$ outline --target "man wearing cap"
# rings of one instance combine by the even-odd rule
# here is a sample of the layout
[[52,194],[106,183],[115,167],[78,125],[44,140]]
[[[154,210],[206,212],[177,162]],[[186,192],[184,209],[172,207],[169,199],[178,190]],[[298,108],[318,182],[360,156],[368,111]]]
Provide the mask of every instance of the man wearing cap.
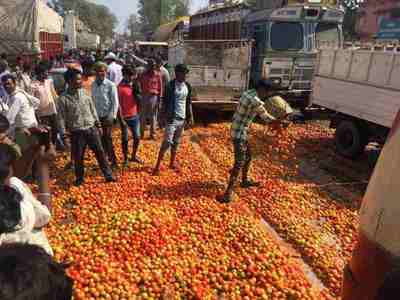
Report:
[[159,99],[163,97],[163,86],[162,77],[160,71],[156,70],[156,63],[154,59],[150,59],[148,62],[148,67],[147,71],[143,74],[140,81],[142,92],[142,105],[141,128],[141,137],[143,138],[145,129],[147,124],[147,120],[150,119],[150,138],[155,140],[155,131],[157,119],[157,108],[159,103]]
[[289,115],[293,112],[292,108],[279,96],[274,96],[275,91],[271,82],[267,80],[260,80],[257,84],[255,90],[250,90],[244,93],[241,98],[238,106],[233,118],[231,129],[231,136],[234,148],[234,166],[230,173],[230,178],[226,192],[223,196],[218,196],[217,200],[222,203],[229,203],[232,199],[235,185],[239,177],[240,170],[242,173],[242,178],[241,187],[248,188],[260,185],[248,178],[248,174],[251,162],[251,150],[248,141],[248,131],[255,117],[258,116],[267,124],[276,128],[282,124],[286,124],[285,121]]
[[96,78],[92,85],[92,96],[95,104],[96,110],[102,126],[102,144],[104,149],[113,168],[117,168],[117,159],[115,154],[112,136],[112,130],[114,122],[117,118],[119,107],[119,103],[117,87],[114,83],[106,78],[107,70],[107,65],[103,63],[99,62],[95,64]]
[[107,71],[107,77],[110,81],[114,82],[117,87],[123,79],[122,71],[122,67],[121,65],[117,63],[117,57],[113,52],[109,52],[104,59],[108,66]]
[[160,172],[160,166],[166,152],[171,148],[171,153],[170,168],[174,170],[177,151],[184,128],[186,124],[193,125],[193,117],[191,97],[192,90],[190,84],[186,80],[186,76],[189,71],[186,65],[180,64],[175,67],[175,74],[176,78],[167,85],[166,92],[162,109],[167,121],[167,125],[165,129],[165,135],[159,153],[158,159],[152,175],[158,175]]

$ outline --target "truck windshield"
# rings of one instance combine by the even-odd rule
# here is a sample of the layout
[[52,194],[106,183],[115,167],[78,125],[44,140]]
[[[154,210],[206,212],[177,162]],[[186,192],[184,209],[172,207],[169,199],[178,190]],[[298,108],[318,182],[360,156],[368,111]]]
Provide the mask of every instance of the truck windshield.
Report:
[[304,46],[303,29],[302,25],[298,23],[286,22],[277,22],[272,25],[271,30],[271,48],[274,50],[301,50]]
[[318,49],[321,48],[338,48],[340,45],[340,39],[338,25],[336,24],[324,23],[320,23],[317,25],[316,32],[316,46]]

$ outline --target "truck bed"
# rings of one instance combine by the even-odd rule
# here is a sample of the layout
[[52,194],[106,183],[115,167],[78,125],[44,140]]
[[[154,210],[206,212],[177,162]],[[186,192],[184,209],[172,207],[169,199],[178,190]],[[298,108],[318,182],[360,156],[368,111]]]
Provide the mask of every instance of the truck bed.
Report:
[[207,109],[214,108],[218,106],[219,110],[228,111],[234,111],[235,109],[241,94],[240,91],[231,88],[221,87],[193,87],[193,103],[194,107]]
[[351,116],[390,128],[396,115],[400,108],[400,55],[392,53],[364,51],[336,50],[322,50],[319,56],[318,63],[313,85],[312,102],[314,104],[347,115]]

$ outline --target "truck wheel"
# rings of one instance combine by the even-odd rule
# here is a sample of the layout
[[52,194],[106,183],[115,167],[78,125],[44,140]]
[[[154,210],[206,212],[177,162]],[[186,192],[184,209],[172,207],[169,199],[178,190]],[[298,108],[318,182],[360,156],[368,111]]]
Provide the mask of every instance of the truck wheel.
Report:
[[340,121],[336,128],[335,139],[336,148],[339,153],[345,157],[350,158],[355,158],[362,154],[365,148],[368,143],[368,134],[366,130],[360,125],[355,122],[351,121]]

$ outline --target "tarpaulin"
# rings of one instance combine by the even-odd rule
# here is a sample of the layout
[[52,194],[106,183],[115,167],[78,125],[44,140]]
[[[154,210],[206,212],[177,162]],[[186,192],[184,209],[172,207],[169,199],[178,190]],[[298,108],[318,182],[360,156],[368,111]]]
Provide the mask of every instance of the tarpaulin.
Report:
[[0,53],[17,54],[38,53],[40,50],[39,35],[40,31],[52,33],[62,33],[62,26],[63,22],[61,17],[41,0],[0,0]]

